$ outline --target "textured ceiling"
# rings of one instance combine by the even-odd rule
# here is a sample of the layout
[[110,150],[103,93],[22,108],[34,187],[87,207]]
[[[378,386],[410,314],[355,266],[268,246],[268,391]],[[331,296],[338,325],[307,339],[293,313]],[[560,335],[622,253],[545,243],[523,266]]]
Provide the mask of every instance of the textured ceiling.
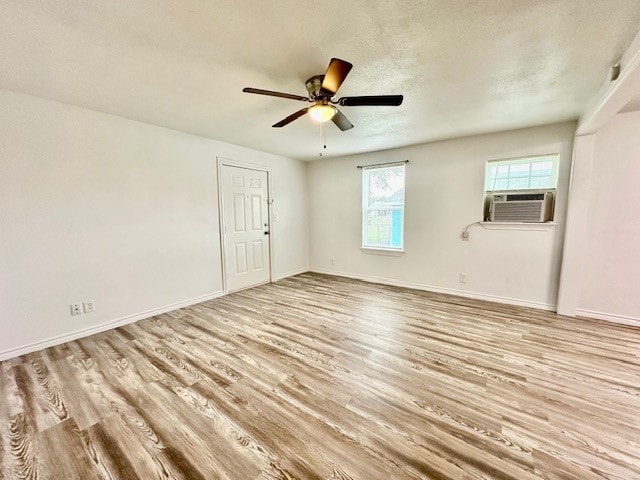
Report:
[[0,0],[0,87],[31,94],[257,149],[301,159],[315,159],[321,150],[319,127],[305,117],[279,130],[270,125],[305,105],[294,101],[241,93],[242,87],[249,86],[305,95],[304,80],[313,75],[323,73],[331,56],[346,59],[355,65],[338,95],[405,94],[402,107],[343,107],[343,111],[356,128],[342,133],[332,124],[326,125],[327,156],[378,150],[453,137],[529,126],[577,118],[607,76],[609,66],[618,59],[640,27],[640,2],[636,0],[547,0],[461,1],[357,0],[345,1],[175,0]]

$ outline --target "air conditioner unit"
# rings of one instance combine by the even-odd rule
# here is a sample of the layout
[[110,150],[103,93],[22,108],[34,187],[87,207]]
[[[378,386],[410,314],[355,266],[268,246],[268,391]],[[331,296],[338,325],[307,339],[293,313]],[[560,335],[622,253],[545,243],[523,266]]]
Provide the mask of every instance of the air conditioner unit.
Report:
[[499,192],[492,192],[489,196],[489,211],[488,220],[498,222],[545,222],[553,220],[554,202],[554,190],[539,190],[541,191]]

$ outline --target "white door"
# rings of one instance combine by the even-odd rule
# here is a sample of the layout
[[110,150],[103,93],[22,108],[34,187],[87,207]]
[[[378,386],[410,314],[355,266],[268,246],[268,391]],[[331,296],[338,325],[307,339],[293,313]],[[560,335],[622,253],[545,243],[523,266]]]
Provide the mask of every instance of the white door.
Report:
[[224,258],[227,291],[234,291],[270,281],[270,264],[267,172],[225,165],[221,167],[222,190]]

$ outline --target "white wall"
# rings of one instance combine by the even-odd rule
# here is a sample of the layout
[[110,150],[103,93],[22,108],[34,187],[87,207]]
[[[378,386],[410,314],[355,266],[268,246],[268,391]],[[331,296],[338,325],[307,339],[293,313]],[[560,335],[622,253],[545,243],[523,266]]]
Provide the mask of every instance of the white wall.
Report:
[[[556,303],[566,207],[567,189],[575,123],[563,123],[547,126],[458,139],[360,155],[315,161],[308,168],[311,249],[310,266],[312,270],[346,275],[423,288],[553,309]],[[485,163],[489,160],[559,152],[560,167],[555,220],[559,226],[548,230],[534,231],[485,230],[480,227],[473,227],[468,243],[460,240],[460,233],[466,225],[482,219],[482,207]],[[361,251],[361,172],[355,165],[371,164],[409,159],[406,172],[405,255],[398,257],[367,254]],[[459,274],[467,273],[467,284],[459,284]]]
[[585,239],[587,235],[586,227],[590,192],[589,188],[594,147],[594,135],[577,135],[574,139],[574,146],[570,177],[567,211],[566,216],[564,242],[558,292],[557,313],[569,316],[576,316],[576,310],[578,302],[579,285],[582,274],[582,261]]
[[[217,197],[216,156],[271,167],[275,220],[272,229],[274,245],[274,277],[280,277],[308,269],[308,248],[306,166],[301,162],[26,95],[0,89],[0,359],[60,341],[87,329],[100,329],[113,322],[126,321],[154,312],[218,295],[222,290]],[[93,298],[97,312],[70,317],[69,304]]]
[[578,299],[578,314],[587,315],[640,324],[640,112],[631,112],[616,115],[596,133],[589,187],[588,211],[586,221],[586,237],[577,241],[584,241]]

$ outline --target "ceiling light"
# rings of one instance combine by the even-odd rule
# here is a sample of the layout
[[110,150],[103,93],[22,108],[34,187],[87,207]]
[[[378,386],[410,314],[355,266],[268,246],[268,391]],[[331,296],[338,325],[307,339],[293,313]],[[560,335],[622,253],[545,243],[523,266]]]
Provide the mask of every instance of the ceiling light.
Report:
[[308,109],[308,113],[314,121],[321,123],[327,122],[333,118],[337,111],[335,107],[330,105],[322,104],[316,104]]

